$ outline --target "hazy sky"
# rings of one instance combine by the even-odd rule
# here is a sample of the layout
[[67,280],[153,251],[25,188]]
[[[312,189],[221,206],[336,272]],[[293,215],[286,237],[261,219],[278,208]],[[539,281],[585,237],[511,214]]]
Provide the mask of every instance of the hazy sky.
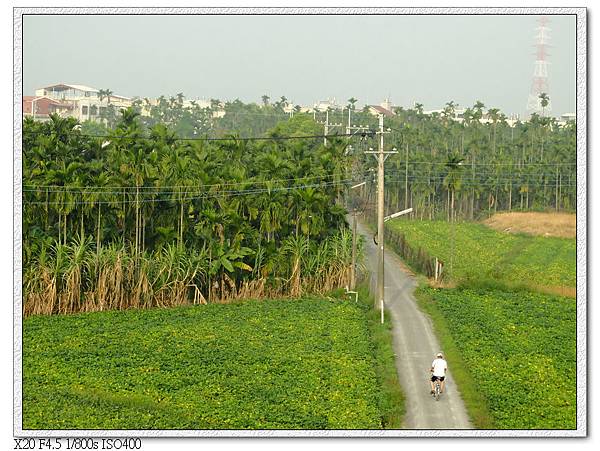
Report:
[[[536,16],[449,16],[445,15],[373,16],[86,16],[30,16],[23,19],[23,94],[32,96],[36,88],[61,82],[87,85],[126,96],[154,97],[182,92],[189,98],[216,98],[260,103],[263,93],[275,100],[284,95],[296,104],[311,105],[320,99],[335,97],[341,104],[354,95],[360,105],[379,103],[389,95],[394,105],[410,106],[416,101],[424,104],[426,110],[441,107],[452,99],[461,106],[472,106],[477,99],[483,101],[487,108],[497,107],[507,114],[525,112],[534,66]],[[549,94],[555,114],[575,111],[576,49],[575,16],[550,16],[551,40],[549,75]]]

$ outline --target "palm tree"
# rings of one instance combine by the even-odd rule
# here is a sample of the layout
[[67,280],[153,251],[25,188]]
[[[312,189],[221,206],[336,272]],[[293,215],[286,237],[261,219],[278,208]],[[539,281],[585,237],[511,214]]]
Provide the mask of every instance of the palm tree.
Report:
[[544,92],[543,92],[539,94],[540,103],[542,108],[542,116],[545,116],[545,109],[548,105],[550,100],[548,95]]
[[492,120],[493,126],[493,137],[492,152],[495,156],[496,140],[496,125],[500,117],[500,110],[496,108],[492,108],[487,111],[488,117]]
[[98,96],[101,103],[104,99],[107,99],[107,105],[109,105],[111,100],[111,97],[113,93],[111,90],[107,89],[101,89],[100,91],[99,89]]
[[483,116],[483,108],[485,107],[484,103],[478,100],[477,100],[473,107],[473,109],[475,112],[473,116],[476,121],[479,121]]
[[447,173],[444,179],[444,185],[447,187],[449,195],[451,196],[451,201],[449,198],[449,213],[448,220],[453,222],[455,219],[454,209],[455,197],[455,192],[460,189],[462,182],[462,166],[464,159],[455,154],[449,156],[445,164],[447,168]]

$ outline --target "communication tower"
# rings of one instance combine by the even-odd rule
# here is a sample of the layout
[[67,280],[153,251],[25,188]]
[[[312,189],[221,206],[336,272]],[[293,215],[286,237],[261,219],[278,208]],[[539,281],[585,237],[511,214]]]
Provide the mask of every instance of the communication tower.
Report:
[[551,109],[551,101],[543,108],[539,97],[541,93],[545,93],[549,95],[548,78],[548,62],[547,60],[550,37],[550,28],[547,26],[549,22],[549,17],[542,16],[537,19],[538,25],[536,28],[537,33],[535,37],[536,59],[534,65],[534,70],[531,88],[527,105],[527,112],[530,114],[534,113],[543,114],[547,114]]

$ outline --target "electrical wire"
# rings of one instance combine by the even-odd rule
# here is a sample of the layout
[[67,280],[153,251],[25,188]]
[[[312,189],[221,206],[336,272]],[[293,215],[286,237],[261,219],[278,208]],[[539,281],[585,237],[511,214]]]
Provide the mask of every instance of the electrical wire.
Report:
[[[249,190],[241,190],[222,191],[210,193],[204,193],[199,196],[193,196],[182,199],[186,201],[204,199],[215,197],[234,197],[246,195],[251,195],[284,191],[290,191],[309,188],[330,187],[348,184],[352,181],[349,179],[336,182],[328,182],[319,184],[303,185],[290,187],[268,188]],[[29,202],[25,201],[24,204],[31,205],[63,205],[67,203],[70,205],[94,205],[109,204],[113,205],[120,204],[143,203],[166,202],[177,202],[179,199],[168,198],[170,199],[138,199],[122,200],[100,201],[82,201],[60,202],[49,202],[39,201]]]
[[[309,135],[287,136],[248,137],[236,137],[234,136],[226,138],[211,138],[207,137],[201,138],[193,138],[173,137],[172,140],[177,141],[259,141],[276,141],[302,139],[315,139],[324,138],[333,139],[339,137],[350,137],[354,135],[350,133],[347,134],[335,133],[328,135]],[[109,141],[123,139],[136,140],[140,139],[145,140],[153,140],[157,137],[145,136],[115,136],[88,134],[77,134],[78,137],[97,138],[103,138],[109,140]],[[44,132],[31,131],[27,131],[28,134],[49,136],[49,134]]]
[[[87,185],[84,187],[73,187],[62,185],[34,185],[24,184],[22,192],[59,192],[82,191],[89,193],[108,193],[121,194],[125,191],[134,191],[138,189],[144,192],[148,191],[149,194],[166,193],[168,194],[181,192],[175,188],[185,188],[190,189],[192,185],[173,185],[151,186],[147,185],[138,187],[134,186],[107,185],[103,186],[97,185]],[[332,173],[326,175],[299,177],[283,179],[257,180],[255,181],[250,179],[244,182],[228,182],[198,185],[196,191],[200,189],[216,187],[237,186],[257,184],[262,184],[309,180],[318,179],[326,179],[334,176]],[[84,191],[83,188],[88,188],[101,191]],[[163,191],[152,191],[154,190],[165,190]],[[105,189],[115,191],[105,191]]]

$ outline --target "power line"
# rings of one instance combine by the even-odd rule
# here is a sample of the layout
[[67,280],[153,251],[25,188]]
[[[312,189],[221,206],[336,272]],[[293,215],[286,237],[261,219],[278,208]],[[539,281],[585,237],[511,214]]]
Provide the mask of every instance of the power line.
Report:
[[[503,163],[497,162],[499,163],[464,163],[459,166],[465,173],[469,171],[472,166],[510,166],[516,169],[518,169],[523,166],[548,166],[552,167],[559,166],[576,166],[578,162],[564,163],[547,163],[509,162]],[[409,166],[414,165],[435,165],[446,166],[447,162],[445,161],[412,161],[408,162]],[[406,162],[402,161],[401,163],[404,167],[405,163]]]
[[[122,194],[123,191],[140,189],[144,192],[148,191],[151,194],[156,194],[161,192],[170,193],[180,193],[174,188],[192,188],[195,186],[189,185],[170,185],[154,186],[144,185],[139,187],[128,185],[129,186],[115,185],[86,185],[85,187],[77,186],[72,187],[63,185],[32,185],[24,184],[22,192],[58,192],[81,191],[91,194],[94,193],[109,193]],[[197,185],[198,189],[205,188],[247,185],[276,183],[294,181],[300,181],[316,179],[325,179],[334,177],[334,174],[326,174],[328,175],[297,177],[282,179],[256,180],[249,179],[244,182],[228,182]],[[83,188],[98,189],[98,190],[113,189],[118,191],[84,191]],[[168,190],[166,191],[149,191],[151,190]]]
[[[233,136],[226,138],[208,138],[210,137],[198,138],[168,137],[168,140],[179,141],[277,141],[284,140],[307,139],[332,138],[341,137],[350,137],[354,134],[348,134],[336,133],[331,135],[310,135],[288,136],[249,137],[237,137]],[[158,138],[150,136],[114,136],[106,135],[84,134],[76,134],[77,137],[98,138],[103,138],[109,140],[109,141],[123,139],[136,140],[140,139],[145,140],[154,140]],[[41,135],[49,136],[50,134],[45,132],[31,131],[27,131],[28,134]],[[58,136],[59,134],[54,132],[50,132]],[[68,132],[64,134],[71,134]]]
[[[544,186],[552,188],[558,179],[554,179],[551,183],[545,184],[547,185],[536,183],[530,183],[524,180],[507,179],[503,180],[500,180],[494,184],[494,181],[479,183],[477,181],[473,182],[469,180],[463,181],[461,182],[460,186],[479,187],[477,186],[486,187],[493,187],[507,184],[508,183],[513,183],[515,187],[522,185],[529,187],[536,187],[543,188]],[[406,180],[402,179],[395,179],[391,180],[387,179],[386,183],[402,183]],[[561,183],[560,186],[565,187],[576,187],[576,184],[568,183]],[[421,181],[425,182],[428,180],[423,180]]]
[[[500,180],[532,180],[544,178],[548,180],[552,180],[557,178],[556,173],[551,172],[537,173],[524,173],[520,174],[485,172],[478,172],[474,173],[464,173],[460,179],[461,180],[483,180],[487,179]],[[403,171],[391,170],[387,175],[403,176],[400,178],[404,181],[408,177],[408,180],[443,180],[450,174],[424,174],[410,175],[406,177]],[[569,175],[561,172],[559,175],[565,178]]]
[[[234,197],[246,195],[251,195],[284,191],[290,191],[309,188],[330,187],[343,185],[352,181],[348,179],[337,182],[327,182],[319,184],[302,185],[298,186],[274,188],[267,188],[248,190],[239,190],[223,191],[208,193],[204,193],[198,196],[187,197],[181,200],[187,201],[194,200],[205,199],[215,197]],[[47,202],[39,201],[29,202],[25,201],[24,203],[30,205],[92,205],[109,204],[113,205],[118,204],[144,203],[167,202],[175,202],[180,199],[167,198],[169,199],[138,199],[122,200],[100,201],[81,201],[59,202]],[[131,195],[134,193],[128,193]]]

